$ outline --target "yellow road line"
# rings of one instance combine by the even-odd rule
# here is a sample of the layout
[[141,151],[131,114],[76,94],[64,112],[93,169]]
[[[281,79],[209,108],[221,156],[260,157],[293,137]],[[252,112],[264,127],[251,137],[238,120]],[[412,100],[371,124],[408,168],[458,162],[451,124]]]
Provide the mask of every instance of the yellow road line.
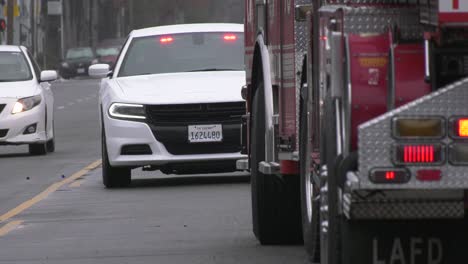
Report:
[[79,179],[75,181],[69,185],[69,187],[74,188],[80,187],[81,185],[84,181],[83,179]]
[[95,169],[101,165],[101,160],[97,160],[83,169],[69,177],[64,179],[61,181],[53,184],[43,191],[31,199],[23,203],[4,214],[0,216],[0,222],[4,222],[19,214],[37,203],[44,199],[49,195],[57,190],[61,187],[70,183],[83,176],[90,171]]
[[0,237],[4,236],[19,226],[25,221],[21,220],[16,220],[11,222],[10,222],[2,227],[0,229]]

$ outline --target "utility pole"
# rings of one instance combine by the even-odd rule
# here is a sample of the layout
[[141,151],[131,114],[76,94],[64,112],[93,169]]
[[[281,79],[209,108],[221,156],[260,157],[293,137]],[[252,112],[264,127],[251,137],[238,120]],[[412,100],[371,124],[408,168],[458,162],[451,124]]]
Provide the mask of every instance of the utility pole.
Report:
[[30,3],[31,16],[30,14],[31,22],[31,27],[30,25],[31,31],[31,50],[34,57],[36,57],[36,28],[37,22],[35,0],[31,0]]
[[7,5],[7,44],[12,45],[14,41],[14,8],[15,0],[8,0]]
[[61,46],[61,59],[65,58],[65,27],[64,14],[67,9],[66,3],[64,3],[64,0],[60,0],[61,2],[61,6],[62,8],[60,16],[60,30],[61,36],[60,34]]

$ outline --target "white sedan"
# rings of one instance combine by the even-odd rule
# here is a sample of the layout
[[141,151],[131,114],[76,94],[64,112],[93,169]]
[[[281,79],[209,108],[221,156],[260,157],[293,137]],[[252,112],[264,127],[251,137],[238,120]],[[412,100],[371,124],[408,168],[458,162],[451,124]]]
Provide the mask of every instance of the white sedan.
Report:
[[232,172],[236,170],[235,161],[244,157],[241,153],[240,135],[241,119],[245,112],[245,103],[241,96],[241,88],[245,81],[243,54],[244,45],[242,24],[191,24],[157,27],[132,31],[118,59],[114,72],[109,72],[109,66],[104,64],[92,65],[89,70],[90,75],[97,78],[102,78],[100,93],[100,109],[102,124],[102,144],[103,178],[104,185],[108,188],[126,186],[131,182],[131,169],[141,167],[147,170],[159,170],[167,174],[182,174]]
[[29,152],[33,155],[43,155],[49,152],[55,151],[54,128],[54,116],[53,107],[54,101],[49,82],[57,79],[57,73],[54,71],[40,71],[39,67],[25,47],[17,46],[10,46],[2,45],[0,48],[0,145],[21,145],[25,144],[29,145]]

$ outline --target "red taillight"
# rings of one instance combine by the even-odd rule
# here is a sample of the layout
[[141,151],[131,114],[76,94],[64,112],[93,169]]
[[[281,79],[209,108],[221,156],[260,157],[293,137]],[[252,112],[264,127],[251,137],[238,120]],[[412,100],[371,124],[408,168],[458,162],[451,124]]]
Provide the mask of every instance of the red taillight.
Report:
[[443,147],[439,144],[402,144],[396,146],[395,154],[395,163],[400,164],[434,164],[441,163],[444,157],[443,152]]
[[160,40],[161,43],[164,44],[172,43],[174,40],[172,37],[168,36],[164,37],[161,37]]
[[228,34],[229,35],[224,35],[224,37],[223,37],[225,41],[235,41],[237,40],[237,36],[236,35],[232,35]]
[[372,182],[380,184],[391,184],[400,183],[398,184],[407,183],[410,179],[410,174],[408,170],[401,168],[391,168],[387,169],[384,168],[380,169],[373,169],[370,173],[369,177]]
[[417,146],[405,146],[403,147],[404,155],[404,160],[402,160],[406,163],[430,163],[434,162],[434,146],[430,145],[419,145]]
[[463,119],[458,119],[457,124],[457,136],[462,137],[468,137],[468,119],[466,118],[461,118]]

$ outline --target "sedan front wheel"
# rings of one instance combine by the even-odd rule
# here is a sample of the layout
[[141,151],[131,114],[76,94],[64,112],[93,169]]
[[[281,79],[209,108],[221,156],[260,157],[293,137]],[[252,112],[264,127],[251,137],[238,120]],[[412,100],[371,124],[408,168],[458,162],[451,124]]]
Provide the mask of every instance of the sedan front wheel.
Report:
[[106,188],[111,188],[126,187],[130,185],[131,181],[131,169],[123,167],[112,167],[109,161],[106,143],[106,139],[104,131],[102,131],[102,171],[103,183]]

